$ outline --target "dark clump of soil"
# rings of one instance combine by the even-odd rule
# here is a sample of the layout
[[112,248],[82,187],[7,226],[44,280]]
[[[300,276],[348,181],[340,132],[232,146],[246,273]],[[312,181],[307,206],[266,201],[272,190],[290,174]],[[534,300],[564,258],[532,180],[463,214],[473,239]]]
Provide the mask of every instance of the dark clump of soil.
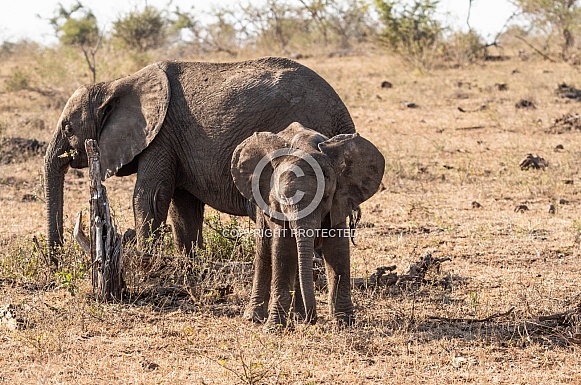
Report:
[[581,90],[574,87],[575,86],[568,85],[565,83],[561,83],[563,84],[559,84],[557,90],[556,89],[556,94],[561,97],[564,98],[572,99],[577,101],[581,101]]
[[535,104],[531,101],[526,99],[521,99],[515,104],[515,108],[520,109],[536,109],[536,108]]
[[35,140],[37,139],[30,139],[15,137],[13,138],[4,138],[0,140],[0,164],[20,163],[25,161],[30,158],[44,155],[47,146],[46,142]]
[[577,114],[564,114],[563,116],[553,119],[552,125],[545,130],[546,133],[556,133],[558,134],[569,131],[581,131],[581,115]]

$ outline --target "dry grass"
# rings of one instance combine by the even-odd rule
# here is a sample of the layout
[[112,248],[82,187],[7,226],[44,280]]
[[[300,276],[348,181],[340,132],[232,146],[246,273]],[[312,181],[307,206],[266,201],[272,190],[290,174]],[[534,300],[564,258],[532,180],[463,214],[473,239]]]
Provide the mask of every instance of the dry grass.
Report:
[[[30,239],[44,229],[41,174],[42,158],[36,155],[23,162],[0,165],[1,234],[0,239],[0,305],[15,304],[26,323],[19,330],[0,329],[0,383],[71,383],[330,384],[419,383],[552,384],[581,382],[581,355],[574,338],[581,333],[579,320],[566,325],[539,321],[537,317],[569,310],[581,303],[579,252],[581,224],[580,172],[581,132],[546,130],[555,118],[581,110],[581,103],[556,97],[557,84],[564,82],[581,87],[579,70],[565,64],[517,60],[474,65],[456,69],[442,68],[425,75],[409,70],[392,58],[373,54],[344,58],[309,58],[303,62],[320,73],[335,87],[350,109],[360,133],[375,143],[386,156],[385,189],[363,205],[363,226],[352,250],[352,275],[366,277],[382,265],[395,265],[401,274],[428,249],[437,257],[452,257],[420,287],[354,292],[358,320],[355,327],[341,331],[327,318],[324,292],[318,295],[323,317],[316,326],[299,326],[280,335],[269,334],[240,317],[250,289],[249,282],[235,277],[217,282],[201,277],[185,263],[173,262],[174,269],[157,274],[159,285],[180,284],[188,277],[200,283],[185,292],[157,291],[154,284],[126,304],[101,304],[92,300],[89,275],[83,272],[85,257],[68,241],[65,270],[56,275],[48,271]],[[0,94],[0,136],[48,139],[61,110],[58,98],[26,90]],[[66,229],[72,231],[75,211],[89,207],[87,178],[77,171],[66,177]],[[122,228],[131,227],[132,177],[107,181],[109,196]],[[549,162],[548,169],[521,171],[518,163],[529,153],[539,154]],[[481,319],[515,307],[510,315],[476,323],[436,321],[431,316]],[[6,82],[15,67],[15,62],[0,61],[0,81]],[[514,108],[519,99],[529,99],[538,107],[534,110]],[[51,84],[65,95],[71,84]],[[136,286],[148,283],[137,274],[133,277]],[[383,80],[393,82],[393,89],[380,88]],[[404,108],[403,101],[416,103],[420,108]],[[527,205],[528,211],[514,212],[517,205]],[[230,285],[226,295],[216,289]],[[508,90],[498,90],[500,83],[508,84]],[[483,207],[472,208],[475,200]],[[557,210],[549,214],[551,203]]]

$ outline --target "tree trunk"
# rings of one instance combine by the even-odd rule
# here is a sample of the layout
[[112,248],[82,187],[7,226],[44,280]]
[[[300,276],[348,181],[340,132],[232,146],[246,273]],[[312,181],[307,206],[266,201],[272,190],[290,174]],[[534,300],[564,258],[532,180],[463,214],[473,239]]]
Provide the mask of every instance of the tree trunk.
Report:
[[100,154],[96,140],[89,139],[84,142],[89,161],[90,191],[90,230],[92,277],[93,290],[97,299],[105,301],[121,301],[123,290],[125,286],[122,274],[122,241],[121,236],[112,222],[106,188],[101,183],[101,175],[99,158]]

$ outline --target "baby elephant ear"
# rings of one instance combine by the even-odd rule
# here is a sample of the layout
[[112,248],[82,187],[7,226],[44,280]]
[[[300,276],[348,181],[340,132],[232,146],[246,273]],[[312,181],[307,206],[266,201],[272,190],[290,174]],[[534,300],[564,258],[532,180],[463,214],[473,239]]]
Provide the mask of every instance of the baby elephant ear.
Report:
[[235,185],[244,197],[257,205],[257,193],[267,205],[269,205],[270,185],[271,179],[274,169],[272,156],[276,156],[275,151],[279,149],[284,149],[289,146],[282,138],[274,134],[267,132],[258,132],[249,137],[236,147],[233,154],[231,162],[231,172]]
[[153,64],[129,76],[111,82],[106,89],[105,102],[96,110],[96,118],[99,125],[98,130],[98,141],[101,153],[101,171],[103,180],[115,174],[124,165],[128,164],[133,158],[144,150],[156,136],[164,122],[170,99],[170,90],[166,73],[157,64]]
[[337,183],[330,213],[331,225],[336,226],[345,220],[352,210],[371,197],[378,190],[384,173],[385,161],[380,151],[370,142],[357,134],[344,134],[339,135],[319,144],[319,149],[331,158],[336,167],[337,175]]

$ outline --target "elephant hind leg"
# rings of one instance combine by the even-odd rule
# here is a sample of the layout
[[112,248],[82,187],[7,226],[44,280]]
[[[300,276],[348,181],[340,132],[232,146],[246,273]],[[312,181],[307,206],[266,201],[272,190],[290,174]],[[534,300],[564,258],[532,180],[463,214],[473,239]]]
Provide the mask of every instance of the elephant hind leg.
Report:
[[196,247],[203,248],[202,227],[204,216],[204,203],[187,191],[182,189],[175,189],[169,210],[170,217],[172,221],[173,227],[174,240],[178,250],[184,251],[187,255],[191,255],[192,252]]

